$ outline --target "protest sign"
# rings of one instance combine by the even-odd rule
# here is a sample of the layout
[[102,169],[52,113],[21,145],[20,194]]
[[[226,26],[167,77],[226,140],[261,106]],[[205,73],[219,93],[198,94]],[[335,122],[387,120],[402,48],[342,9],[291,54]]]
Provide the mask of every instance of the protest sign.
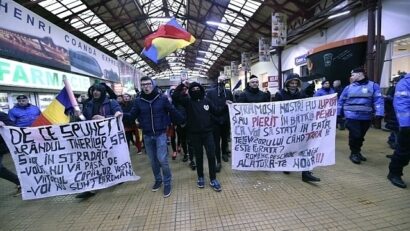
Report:
[[304,99],[265,103],[251,103],[229,104],[229,110],[231,121],[232,161],[232,168],[238,170],[263,171],[304,171],[311,170],[315,167],[335,164],[335,133],[337,110],[337,94]]
[[84,121],[62,125],[54,125],[24,128],[7,126],[0,128],[0,133],[6,142],[12,156],[21,185],[23,199],[33,199],[77,193],[109,187],[122,182],[137,180],[141,177],[135,175],[131,163],[123,125],[120,117],[101,120]]

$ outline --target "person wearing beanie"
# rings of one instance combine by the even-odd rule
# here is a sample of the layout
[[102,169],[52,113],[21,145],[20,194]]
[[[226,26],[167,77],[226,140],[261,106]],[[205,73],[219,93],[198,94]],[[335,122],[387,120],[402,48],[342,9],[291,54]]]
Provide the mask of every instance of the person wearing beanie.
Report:
[[[216,171],[220,172],[222,166],[221,159],[225,162],[229,162],[228,149],[228,138],[230,134],[230,122],[229,111],[227,107],[225,107],[224,113],[219,116],[212,116],[213,126],[213,134],[215,146],[216,159],[217,163],[216,167]],[[220,107],[224,107],[227,100],[233,101],[233,96],[230,90],[225,88],[225,84],[227,83],[227,79],[224,75],[220,75],[218,79],[217,85],[207,91],[206,97],[212,102],[216,104]]]
[[406,74],[396,85],[395,93],[393,103],[399,126],[399,130],[397,136],[398,144],[391,159],[389,166],[389,173],[387,177],[390,182],[394,185],[401,188],[405,188],[407,187],[406,183],[402,180],[401,176],[403,175],[403,168],[408,165],[410,158],[410,94],[410,74]]
[[335,90],[334,89],[330,87],[330,82],[328,80],[324,80],[323,82],[322,80],[322,88],[317,91],[314,95],[315,96],[322,96],[331,94],[335,93]]
[[359,164],[363,161],[368,160],[361,154],[361,148],[363,144],[364,138],[371,124],[371,120],[375,116],[380,119],[384,117],[384,100],[380,88],[378,84],[368,79],[363,68],[356,68],[351,71],[350,79],[352,82],[343,91],[338,101],[338,117],[346,117],[346,127],[349,131],[349,145],[351,153],[349,159],[355,164]]
[[197,162],[197,188],[205,188],[205,182],[203,170],[203,148],[205,147],[208,162],[210,186],[216,191],[219,192],[223,189],[216,177],[215,145],[214,143],[212,115],[217,116],[221,115],[222,113],[226,111],[227,106],[226,104],[231,102],[227,99],[225,103],[222,107],[215,104],[207,98],[205,98],[205,91],[202,85],[196,82],[189,84],[188,90],[189,98],[183,96],[182,90],[185,85],[182,83],[176,88],[173,97],[173,101],[185,108],[187,121],[186,124],[187,133],[190,138],[190,143],[193,147],[195,158]]
[[131,120],[138,119],[139,125],[142,130],[145,149],[150,161],[152,170],[154,177],[154,183],[151,189],[154,192],[158,191],[164,183],[163,197],[166,198],[170,196],[172,191],[172,175],[168,159],[167,140],[166,131],[171,122],[178,124],[185,124],[185,117],[170,103],[167,96],[159,92],[153,81],[150,77],[145,76],[141,78],[140,82],[142,91],[140,97],[136,98],[134,101],[133,107],[129,113],[124,113],[124,116]]
[[[84,106],[82,112],[86,120],[98,120],[110,117],[118,116],[122,114],[121,108],[118,102],[114,99],[110,99],[107,96],[107,88],[109,88],[107,85],[98,83],[91,86],[88,90],[89,99]],[[76,198],[81,198],[85,199],[93,196],[97,193],[94,191],[87,191],[77,195]]]
[[[292,73],[287,76],[285,83],[285,88],[276,93],[275,96],[274,101],[282,101],[300,99],[307,98],[303,91],[301,90],[302,82],[298,74],[294,73]],[[302,181],[307,182],[316,182],[320,181],[320,178],[313,176],[312,172],[308,171],[302,171]],[[285,171],[284,174],[289,174],[290,172]]]
[[240,94],[238,99],[237,102],[240,103],[253,103],[266,102],[270,102],[270,100],[271,96],[264,92],[259,89],[259,81],[257,76],[253,75],[251,75],[249,79],[248,85],[246,87],[244,91]]
[[8,113],[9,119],[18,127],[28,127],[32,125],[33,123],[41,113],[40,109],[36,106],[29,103],[29,98],[25,95],[20,95],[15,99],[17,99],[17,103]]

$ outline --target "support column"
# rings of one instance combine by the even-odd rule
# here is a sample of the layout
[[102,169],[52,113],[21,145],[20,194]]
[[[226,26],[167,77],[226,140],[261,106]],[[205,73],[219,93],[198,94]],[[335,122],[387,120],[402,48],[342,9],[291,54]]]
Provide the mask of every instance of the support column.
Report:
[[279,90],[283,89],[282,88],[283,79],[282,74],[282,55],[283,47],[276,47],[276,49],[278,57],[278,74],[279,86]]
[[375,55],[374,51],[375,39],[375,16],[376,4],[377,4],[376,0],[367,0],[368,12],[368,32],[367,53],[367,75],[370,80],[374,81],[375,79]]

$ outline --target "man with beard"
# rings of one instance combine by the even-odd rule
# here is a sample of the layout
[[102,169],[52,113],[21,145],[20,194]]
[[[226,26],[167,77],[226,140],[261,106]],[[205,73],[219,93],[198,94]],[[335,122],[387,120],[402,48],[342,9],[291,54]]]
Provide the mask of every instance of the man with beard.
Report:
[[[108,86],[104,84],[98,83],[89,88],[88,92],[91,96],[85,105],[82,112],[86,120],[98,120],[106,118],[115,116],[116,117],[122,114],[121,107],[115,99],[111,99],[107,97],[107,92],[111,92],[113,89],[107,90]],[[91,197],[95,195],[95,191],[87,191],[77,195],[76,198],[87,198]]]
[[[293,74],[289,74],[285,82],[285,88],[280,90],[280,91],[275,94],[275,100],[273,101],[282,101],[300,99],[306,98],[306,96],[301,89],[302,82],[298,74],[292,73]],[[313,176],[312,172],[308,171],[302,171],[302,181],[307,182],[316,182],[320,181],[320,178]],[[291,173],[289,172],[284,171],[285,175]]]
[[355,164],[359,164],[363,161],[368,160],[361,153],[361,148],[363,144],[364,137],[370,126],[373,115],[381,119],[384,115],[384,101],[378,84],[368,79],[363,68],[356,68],[351,71],[351,84],[344,89],[338,101],[338,116],[344,116],[346,119],[346,127],[349,131],[349,145],[351,152],[349,159]]
[[250,103],[269,102],[270,100],[270,95],[264,92],[259,89],[259,84],[258,77],[254,75],[251,75],[249,80],[248,85],[243,92],[239,95],[238,102],[239,103]]
[[212,120],[214,125],[213,130],[213,134],[214,138],[216,159],[217,162],[216,167],[216,172],[220,172],[222,166],[221,163],[221,153],[223,161],[227,162],[229,161],[228,154],[228,137],[230,133],[230,121],[228,108],[224,107],[227,100],[233,101],[233,96],[231,91],[225,88],[225,84],[228,82],[225,76],[222,75],[218,77],[218,82],[216,86],[208,91],[206,96],[208,99],[219,107],[226,108],[221,115],[217,116],[212,115]]
[[322,88],[317,91],[314,95],[315,97],[318,96],[322,96],[331,94],[335,93],[335,90],[330,87],[330,82],[328,80],[324,80],[323,82],[322,80]]
[[171,170],[168,161],[167,139],[166,132],[167,126],[171,124],[171,117],[176,124],[184,124],[184,116],[171,104],[166,96],[159,92],[152,79],[148,77],[142,77],[140,81],[142,90],[140,97],[136,98],[130,112],[123,115],[131,120],[135,120],[137,118],[142,129],[145,149],[150,160],[155,182],[152,188],[153,192],[158,191],[160,187],[164,184],[163,196],[166,198],[170,196],[172,191],[171,181],[172,177]]

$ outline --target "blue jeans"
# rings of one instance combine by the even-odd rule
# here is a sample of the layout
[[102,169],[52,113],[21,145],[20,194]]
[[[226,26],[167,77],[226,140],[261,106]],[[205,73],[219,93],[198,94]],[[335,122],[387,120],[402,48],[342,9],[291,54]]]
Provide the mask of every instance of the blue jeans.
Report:
[[[171,185],[172,174],[170,168],[168,161],[167,138],[165,133],[155,136],[143,135],[144,143],[147,154],[150,160],[152,169],[154,176],[156,182],[162,182],[166,185]],[[162,169],[162,176],[161,173],[161,167]]]

